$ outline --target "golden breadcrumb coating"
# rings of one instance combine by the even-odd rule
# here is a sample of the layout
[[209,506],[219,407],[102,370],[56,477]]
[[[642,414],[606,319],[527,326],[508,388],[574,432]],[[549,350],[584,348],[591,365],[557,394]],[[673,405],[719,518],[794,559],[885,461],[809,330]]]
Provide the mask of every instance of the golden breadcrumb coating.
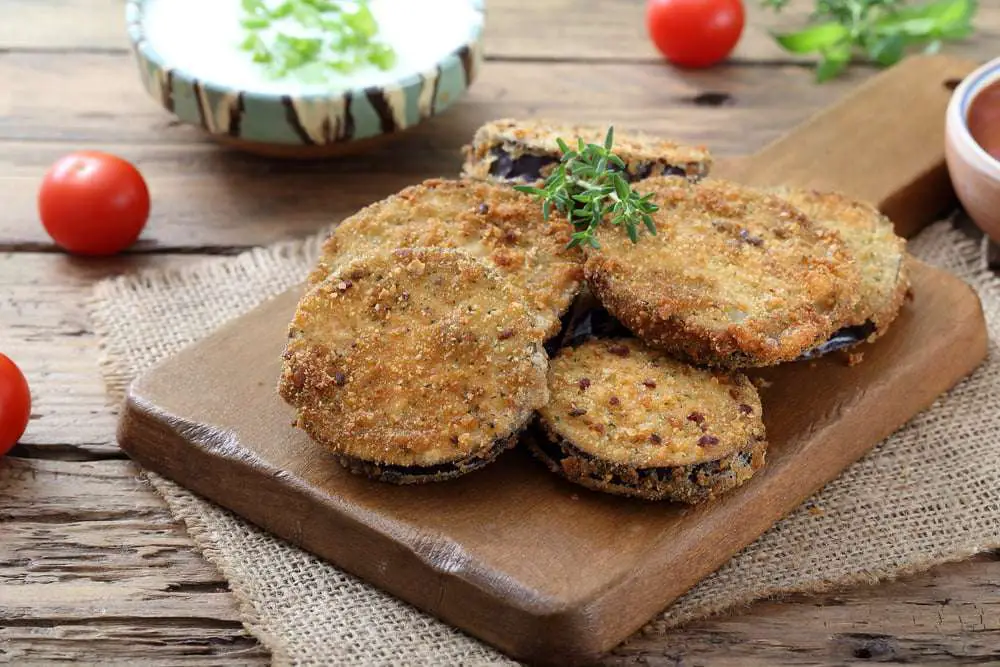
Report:
[[854,200],[840,193],[795,189],[780,189],[775,192],[797,207],[817,223],[837,231],[857,264],[861,279],[859,292],[860,297],[852,317],[841,326],[860,326],[870,321],[874,326],[874,330],[867,340],[872,341],[884,334],[898,314],[910,285],[906,257],[906,240],[896,235],[891,221],[870,204]]
[[851,317],[859,298],[860,276],[837,233],[820,226],[783,199],[763,191],[714,178],[693,184],[678,176],[644,180],[643,192],[651,192],[660,209],[653,216],[657,230],[655,237],[641,228],[638,243],[633,244],[619,226],[601,225],[595,233],[601,249],[588,248],[585,272],[591,290],[614,316],[647,343],[700,364],[730,367],[765,366],[793,360],[823,341]]
[[764,434],[761,403],[757,390],[745,375],[718,370],[712,371],[691,366],[650,348],[637,339],[616,338],[612,339],[593,339],[576,347],[563,348],[550,363],[548,378],[550,402],[538,411],[543,423],[550,432],[573,443],[577,448],[606,460],[640,468],[688,465],[721,458],[744,447]]
[[566,249],[573,229],[563,219],[543,219],[540,205],[528,196],[506,187],[487,183],[433,179],[412,187],[363,209],[340,224],[324,244],[320,260],[310,279],[311,284],[319,282],[338,266],[352,258],[375,250],[402,247],[433,247],[456,248],[489,263],[518,290],[547,337],[558,332],[560,318],[580,288],[583,276],[582,255],[579,249]]
[[[744,475],[728,475],[737,454],[759,449],[762,457],[766,445],[761,402],[757,390],[744,374],[700,369],[674,359],[632,338],[592,339],[576,347],[563,348],[550,363],[548,378],[550,402],[539,410],[540,422],[552,441],[563,447],[562,474],[593,479],[593,473],[600,469],[617,471],[619,485],[635,471],[634,479],[655,477],[639,473],[644,470],[659,469],[658,488],[668,489],[674,498],[718,494],[749,478],[755,468],[748,465]],[[724,461],[728,464],[715,469],[721,475],[708,475],[693,487],[689,474],[694,466],[712,461]],[[654,489],[640,486],[636,494],[648,498]],[[664,475],[664,469],[687,469],[684,473]]]
[[545,377],[547,365],[540,332],[531,325],[530,316],[518,294],[491,267],[459,251],[444,249],[400,249],[358,258],[342,266],[303,295],[290,325],[279,389],[280,396],[298,409],[297,425],[324,446],[352,461],[395,466],[430,466],[464,461],[491,451],[499,440],[513,446],[515,436],[548,399]]

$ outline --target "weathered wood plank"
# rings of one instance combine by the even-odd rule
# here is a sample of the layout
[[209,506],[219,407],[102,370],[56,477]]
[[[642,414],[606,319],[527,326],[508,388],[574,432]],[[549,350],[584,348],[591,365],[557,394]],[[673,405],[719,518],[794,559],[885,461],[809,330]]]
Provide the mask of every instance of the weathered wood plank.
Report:
[[994,556],[983,556],[969,562],[940,566],[923,575],[896,582],[812,596],[796,596],[783,602],[765,601],[753,604],[742,613],[696,623],[661,636],[636,636],[615,650],[604,663],[623,667],[641,662],[650,665],[739,665],[743,667],[767,667],[775,665],[836,665],[884,662],[930,665],[961,664],[1000,664],[1000,561]]
[[226,591],[214,592],[164,592],[155,587],[163,581],[157,578],[135,578],[125,583],[69,583],[0,585],[0,599],[4,600],[3,616],[8,623],[25,622],[31,626],[43,620],[47,623],[102,617],[138,619],[184,618],[191,617],[225,621],[227,625],[237,624],[239,620],[231,594]]
[[96,665],[136,665],[160,667],[182,667],[232,665],[270,665],[269,653],[252,637],[234,632],[229,628],[197,621],[167,619],[162,623],[155,623],[151,619],[129,620],[108,619],[84,624],[61,624],[0,627],[0,662],[21,665],[47,665],[56,662]]
[[115,438],[116,421],[108,402],[98,363],[99,348],[86,312],[85,304],[94,283],[100,279],[143,268],[175,266],[200,260],[195,256],[135,255],[100,261],[73,259],[54,253],[13,253],[0,256],[0,350],[16,361],[25,373],[32,391],[32,418],[22,442],[56,451],[78,448],[95,455],[119,453]]
[[[763,135],[778,133],[813,109],[834,101],[866,77],[862,72],[818,87],[804,68],[789,65],[770,68],[725,67],[684,73],[650,64],[620,63],[548,63],[489,62],[461,102],[442,116],[420,126],[409,142],[391,143],[356,160],[330,160],[344,171],[382,163],[387,155],[402,158],[407,166],[441,166],[439,151],[451,151],[486,120],[507,115],[556,118],[584,122],[615,122],[693,141],[712,139],[726,150],[745,153]],[[122,54],[76,54],[70,59],[58,54],[12,53],[0,56],[0,79],[7,94],[0,99],[0,139],[91,143],[186,144],[203,141],[202,133],[177,122],[144,92],[130,56]]]
[[0,459],[0,519],[6,527],[9,522],[21,522],[58,524],[67,522],[154,519],[164,520],[168,516],[165,505],[148,484],[137,477],[138,469],[129,461],[116,461],[71,462],[24,459],[9,456]]
[[68,583],[0,585],[0,600],[4,600],[2,614],[7,623],[26,622],[31,626],[43,620],[47,623],[102,617],[138,619],[186,618],[191,617],[225,621],[228,626],[240,622],[230,592],[175,592],[158,590],[156,586],[164,582],[157,578],[135,578],[127,582],[107,583],[90,583],[78,582]]
[[823,87],[814,85],[808,72],[800,68],[731,68],[681,75],[657,66],[622,64],[555,64],[491,63],[465,100],[450,112],[419,127],[393,143],[363,155],[316,163],[274,162],[221,149],[193,128],[178,125],[145,94],[126,55],[76,55],[71,64],[53,54],[0,54],[0,84],[8,93],[0,98],[0,140],[8,140],[0,154],[0,200],[6,203],[0,219],[0,248],[48,247],[49,240],[37,221],[35,191],[43,172],[59,155],[81,146],[110,150],[136,162],[148,178],[154,201],[151,219],[137,250],[256,245],[307,234],[403,187],[428,177],[456,175],[461,163],[459,148],[482,122],[499,116],[546,117],[631,127],[710,146],[720,155],[752,152],[842,96],[864,77],[854,76]]
[[[499,59],[616,60],[662,61],[648,38],[645,27],[645,3],[641,0],[550,0],[546,2],[525,2],[521,0],[489,0],[484,44],[487,57]],[[51,50],[82,49],[123,50],[128,47],[121,0],[7,0],[0,4],[0,49],[40,49]],[[805,60],[791,56],[776,46],[768,31],[776,29],[793,29],[804,25],[813,3],[794,3],[779,15],[763,10],[755,0],[745,2],[747,17],[745,31],[733,55],[735,62],[763,62]],[[968,41],[947,45],[948,53],[984,60],[994,56],[996,39],[1000,36],[1000,4],[982,2],[977,21],[978,33]]]
[[[74,514],[72,520],[62,523],[30,518],[6,521],[3,529],[4,539],[0,544],[0,585],[70,583],[80,580],[98,583],[116,583],[138,577],[159,577],[167,588],[189,590],[193,587],[212,592],[224,591],[226,586],[220,574],[195,551],[190,540],[160,504],[159,511],[143,518],[117,514],[111,518],[85,521],[82,512]],[[127,484],[129,478],[124,476],[102,481],[109,494]],[[41,484],[29,492],[36,499],[47,491]],[[52,470],[37,462],[31,462],[32,467],[53,475]],[[46,503],[61,502],[61,498],[42,497]],[[120,471],[131,474],[135,471],[125,466]],[[8,469],[7,476],[21,473]]]
[[90,661],[159,660],[179,664],[215,664],[227,658],[257,663],[267,655],[242,628],[234,599],[221,575],[198,554],[180,524],[172,518],[163,501],[137,476],[137,467],[126,461],[72,462],[30,460],[7,457],[0,460],[0,523],[3,527],[0,543],[0,662],[32,663],[64,659]]

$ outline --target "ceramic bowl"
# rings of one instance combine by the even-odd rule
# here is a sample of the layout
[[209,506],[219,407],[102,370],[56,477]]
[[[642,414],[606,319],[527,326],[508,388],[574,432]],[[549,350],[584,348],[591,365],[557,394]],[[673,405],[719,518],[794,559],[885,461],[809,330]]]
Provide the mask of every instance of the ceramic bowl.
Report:
[[[482,63],[481,36],[484,23],[484,0],[452,0],[462,6],[460,23],[452,22],[451,37],[459,36],[452,51],[418,71],[412,70],[393,80],[364,85],[319,88],[289,85],[287,90],[254,90],[252,86],[235,83],[217,72],[206,75],[200,62],[193,58],[164,57],[150,38],[150,7],[155,0],[128,0],[125,6],[128,32],[144,87],[153,98],[181,121],[201,127],[217,140],[251,152],[280,157],[318,157],[356,151],[380,139],[394,136],[455,104],[475,79]],[[201,38],[192,29],[191,44],[214,38],[211,26],[201,26]],[[233,17],[234,27],[238,27],[238,17]]]
[[946,112],[945,143],[946,160],[951,180],[962,205],[978,226],[994,240],[1000,242],[1000,161],[988,154],[973,138],[969,131],[967,120],[970,105],[980,91],[1000,78],[1000,57],[987,63],[966,77],[955,89]]

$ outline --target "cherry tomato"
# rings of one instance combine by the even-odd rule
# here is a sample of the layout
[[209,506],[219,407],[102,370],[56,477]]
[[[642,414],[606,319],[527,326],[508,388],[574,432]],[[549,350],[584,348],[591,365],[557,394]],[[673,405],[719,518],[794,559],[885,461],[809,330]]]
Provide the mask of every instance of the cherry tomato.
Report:
[[671,62],[682,67],[700,68],[712,65],[726,58],[739,41],[745,22],[744,8],[741,0],[648,0],[646,18],[647,31],[658,50]]
[[31,400],[29,388],[26,379],[18,367],[10,358],[0,352],[0,456],[6,454],[17,442],[23,434],[30,417]]
[[110,255],[121,251],[134,243],[144,227],[149,216],[150,202],[148,188],[141,174],[131,163],[112,155],[93,151],[84,151],[66,155],[55,162],[44,177],[38,196],[38,207],[42,224],[55,243],[69,252],[84,255]]

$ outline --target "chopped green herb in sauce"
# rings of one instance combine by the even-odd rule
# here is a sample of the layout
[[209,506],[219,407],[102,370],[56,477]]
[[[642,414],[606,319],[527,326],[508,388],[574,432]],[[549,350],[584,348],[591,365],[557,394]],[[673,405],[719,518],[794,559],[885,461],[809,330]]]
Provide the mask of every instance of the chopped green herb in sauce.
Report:
[[345,74],[366,66],[374,66],[383,71],[393,67],[397,56],[392,48],[378,39],[379,27],[366,0],[343,1],[329,0],[241,0],[242,8],[241,25],[247,33],[240,47],[250,54],[253,61],[263,66],[271,77],[279,78],[291,75],[306,83],[321,83],[333,74]]

